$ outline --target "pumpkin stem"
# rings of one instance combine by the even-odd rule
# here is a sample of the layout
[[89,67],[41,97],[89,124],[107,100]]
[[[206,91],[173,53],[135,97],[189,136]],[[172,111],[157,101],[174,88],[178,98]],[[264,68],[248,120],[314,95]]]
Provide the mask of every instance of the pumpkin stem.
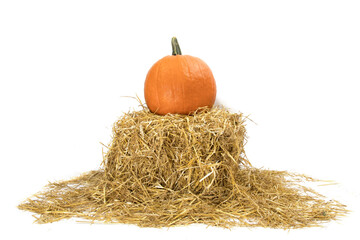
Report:
[[172,55],[176,56],[177,55],[182,55],[180,47],[176,37],[173,37],[171,41],[172,49]]

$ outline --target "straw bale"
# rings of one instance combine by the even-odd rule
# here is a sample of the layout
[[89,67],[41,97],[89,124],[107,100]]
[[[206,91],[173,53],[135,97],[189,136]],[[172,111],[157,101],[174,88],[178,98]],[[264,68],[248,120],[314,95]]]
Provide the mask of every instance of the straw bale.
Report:
[[160,116],[152,113],[147,109],[126,113],[113,125],[113,135],[99,170],[89,172],[70,180],[51,183],[42,191],[20,204],[18,208],[36,213],[36,223],[46,223],[74,217],[93,222],[122,223],[134,224],[144,227],[166,227],[199,223],[222,227],[245,226],[257,226],[287,229],[318,226],[323,222],[339,218],[347,213],[346,207],[335,200],[330,200],[304,185],[304,182],[316,180],[302,175],[279,171],[261,169],[253,167],[247,159],[244,150],[247,141],[245,125],[246,119],[241,113],[232,113],[226,109],[217,107],[210,109],[201,109],[190,116],[182,115],[172,115]]

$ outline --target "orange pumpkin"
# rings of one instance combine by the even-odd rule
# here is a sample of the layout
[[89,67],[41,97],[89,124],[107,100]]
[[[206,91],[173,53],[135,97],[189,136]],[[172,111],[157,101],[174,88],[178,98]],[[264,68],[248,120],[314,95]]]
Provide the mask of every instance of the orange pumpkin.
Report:
[[207,64],[199,58],[187,55],[182,55],[177,39],[173,36],[172,41],[172,56],[167,56],[161,59],[154,64],[149,71],[146,77],[144,90],[145,100],[147,105],[151,112],[161,115],[169,113],[174,114],[190,114],[201,107],[212,107],[215,101],[216,95],[216,87],[215,80],[211,71]]

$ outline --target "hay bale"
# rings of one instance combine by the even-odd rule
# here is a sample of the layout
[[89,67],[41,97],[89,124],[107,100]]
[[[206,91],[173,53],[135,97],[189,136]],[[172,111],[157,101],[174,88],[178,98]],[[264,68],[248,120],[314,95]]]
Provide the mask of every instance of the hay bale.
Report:
[[265,170],[252,167],[246,158],[244,147],[246,140],[245,117],[240,113],[232,113],[222,108],[203,109],[191,116],[177,115],[158,116],[145,109],[125,114],[114,124],[112,141],[109,146],[100,170],[88,172],[74,179],[49,184],[46,189],[19,205],[19,208],[37,213],[37,223],[53,222],[65,218],[78,217],[91,221],[126,223],[149,227],[165,227],[198,223],[223,227],[240,226],[257,226],[279,228],[296,228],[316,226],[325,221],[333,220],[347,213],[345,206],[336,201],[330,201],[310,188],[303,186],[302,182],[315,180],[306,176],[280,171]]
[[126,114],[115,123],[113,129],[113,139],[106,156],[104,164],[106,175],[110,181],[116,179],[120,180],[129,179],[139,188],[145,187],[149,188],[160,187],[177,191],[191,192],[199,194],[221,186],[228,185],[230,180],[229,176],[242,165],[249,165],[245,155],[244,146],[246,142],[245,118],[239,113],[231,113],[224,109],[214,108],[210,110],[205,110],[192,116],[182,115],[169,115],[163,116],[155,115],[146,110]]

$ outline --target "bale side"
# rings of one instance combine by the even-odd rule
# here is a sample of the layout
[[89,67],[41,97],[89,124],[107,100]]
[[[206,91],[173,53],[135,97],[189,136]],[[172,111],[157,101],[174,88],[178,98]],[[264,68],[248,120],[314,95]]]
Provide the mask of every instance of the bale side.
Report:
[[139,111],[127,113],[114,124],[113,131],[113,138],[104,161],[105,174],[109,180],[128,180],[134,191],[143,188],[161,187],[175,191],[189,191],[196,194],[205,192],[220,186],[228,186],[232,180],[230,176],[235,174],[238,168],[250,164],[246,159],[244,148],[246,140],[245,117],[240,113],[232,113],[222,108],[213,108],[198,112],[191,116],[181,115],[173,115],[159,116],[151,113],[146,109]]

